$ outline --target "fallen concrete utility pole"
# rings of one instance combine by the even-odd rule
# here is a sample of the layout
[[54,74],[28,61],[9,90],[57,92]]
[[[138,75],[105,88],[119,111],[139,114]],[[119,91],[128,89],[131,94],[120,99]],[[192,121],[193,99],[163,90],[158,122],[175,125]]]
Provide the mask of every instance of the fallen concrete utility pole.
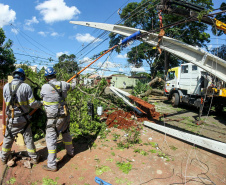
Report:
[[[187,44],[172,38],[164,36],[161,41],[160,48],[169,52],[188,62],[192,63],[222,80],[226,83],[226,75],[225,71],[226,65],[226,61],[205,51],[200,48],[190,45]],[[102,23],[93,22],[75,21],[70,21],[70,23],[85,26],[96,28],[108,31],[122,35],[127,37],[139,31],[141,32],[141,40],[153,46],[157,46],[158,42],[158,34],[147,32],[147,31],[129,27],[117,25]]]
[[144,121],[144,125],[148,127],[150,127],[154,129],[162,132],[172,136],[183,140],[194,144],[202,147],[216,152],[222,154],[226,155],[226,144],[221,142],[209,139],[191,134],[184,132],[180,131],[170,128],[153,123],[152,122]]
[[147,114],[147,117],[158,120],[160,115],[161,114],[155,111],[155,106],[151,104],[150,104],[145,101],[130,94],[129,93],[114,87],[110,87],[111,91],[112,89],[116,91],[127,98],[126,100],[128,101],[128,99],[134,104],[137,106],[136,108],[142,111],[146,114]]
[[142,112],[135,106],[131,103],[123,96],[114,89],[116,89],[118,88],[110,87],[111,91],[117,95],[119,97],[128,105],[136,112],[140,115],[144,114],[142,113],[144,112]]

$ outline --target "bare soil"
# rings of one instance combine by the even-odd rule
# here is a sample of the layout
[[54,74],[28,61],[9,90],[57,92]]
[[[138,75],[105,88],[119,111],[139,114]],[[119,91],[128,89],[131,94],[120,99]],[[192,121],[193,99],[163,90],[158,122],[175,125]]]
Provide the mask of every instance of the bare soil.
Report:
[[[59,170],[56,172],[47,172],[42,169],[42,165],[46,164],[47,158],[47,150],[45,140],[43,139],[35,143],[38,152],[42,157],[41,162],[30,169],[24,168],[22,161],[18,161],[16,166],[8,169],[2,183],[7,184],[25,185],[29,184],[38,185],[44,184],[87,185],[91,185],[95,184],[95,176],[111,184],[135,185],[148,184],[154,185],[177,184],[217,184],[221,185],[226,184],[226,160],[224,156],[206,150],[166,135],[157,131],[143,126],[141,121],[148,120],[147,116],[143,118],[132,112],[125,112],[121,110],[111,110],[104,113],[103,117],[106,121],[102,124],[107,124],[106,135],[102,138],[99,136],[90,143],[86,138],[82,138],[73,142],[77,154],[72,158],[66,157],[64,146],[61,139],[58,140],[58,151],[57,156],[59,161],[58,166]],[[163,115],[156,123],[197,134],[224,142],[226,141],[225,134],[225,117],[222,115],[218,115],[212,110],[209,114],[202,117],[203,123],[197,126],[196,121],[198,114],[193,108],[184,107],[174,108],[163,98],[159,97],[150,97],[149,99],[155,106],[156,111]],[[133,144],[128,147],[122,147],[119,143],[125,143],[129,140],[135,140],[135,132],[139,132],[140,143]],[[26,150],[26,147],[20,147],[14,144],[12,149],[17,151]],[[2,176],[5,167],[0,163],[0,175]],[[132,132],[125,129],[132,127],[140,128]],[[0,141],[2,141],[2,136],[0,133]],[[118,167],[121,163],[122,167]]]

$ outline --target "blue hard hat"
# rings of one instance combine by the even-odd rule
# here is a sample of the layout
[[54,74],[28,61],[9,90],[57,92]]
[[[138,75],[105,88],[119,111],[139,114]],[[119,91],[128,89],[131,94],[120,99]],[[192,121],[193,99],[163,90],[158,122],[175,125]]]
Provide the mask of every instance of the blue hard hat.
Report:
[[25,73],[23,69],[21,68],[17,68],[13,73],[13,75],[17,73],[23,73],[21,74],[25,75]]
[[50,76],[56,74],[56,72],[53,67],[47,67],[45,70],[45,75],[43,76]]
[[23,69],[22,68],[18,68],[14,71],[13,71],[12,75],[13,73],[13,78],[15,79],[19,79],[23,81],[25,80],[25,73]]

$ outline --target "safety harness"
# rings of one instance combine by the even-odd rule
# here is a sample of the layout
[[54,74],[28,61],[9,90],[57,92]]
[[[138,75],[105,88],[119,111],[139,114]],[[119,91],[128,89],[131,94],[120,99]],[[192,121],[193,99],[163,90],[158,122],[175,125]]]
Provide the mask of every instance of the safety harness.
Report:
[[[67,115],[67,108],[66,104],[64,105],[65,113],[64,115],[60,115],[61,103],[62,102],[66,103],[65,102],[65,98],[63,98],[62,89],[62,82],[60,82],[60,89],[58,89],[55,87],[56,86],[50,83],[48,83],[50,86],[54,88],[54,89],[58,94],[60,96],[58,104],[58,111],[56,116],[54,117],[47,117],[47,119],[54,119],[54,120],[53,124],[49,125],[48,124],[46,128],[54,128],[57,134],[57,138],[59,135],[58,131],[56,125],[56,124],[59,118],[65,118]],[[62,134],[65,133],[69,131],[69,124],[68,126],[65,130],[65,131],[62,132]]]
[[[28,118],[27,117],[28,113],[27,112],[26,114],[20,105],[18,101],[18,99],[16,95],[18,89],[23,82],[19,82],[16,86],[14,91],[12,91],[12,85],[13,84],[9,83],[9,89],[11,98],[8,106],[9,113],[7,115],[8,117],[7,122],[7,126],[6,128],[8,132],[8,135],[4,137],[7,137],[9,135],[12,139],[13,137],[12,133],[9,127],[9,119],[12,118],[12,125],[13,127],[13,122],[15,117],[19,117],[23,116],[24,117],[26,121],[26,125],[24,127],[23,131],[21,133],[23,134],[26,130],[30,124],[30,122]],[[14,113],[14,109],[15,105],[20,110],[22,114],[18,116],[15,116]]]

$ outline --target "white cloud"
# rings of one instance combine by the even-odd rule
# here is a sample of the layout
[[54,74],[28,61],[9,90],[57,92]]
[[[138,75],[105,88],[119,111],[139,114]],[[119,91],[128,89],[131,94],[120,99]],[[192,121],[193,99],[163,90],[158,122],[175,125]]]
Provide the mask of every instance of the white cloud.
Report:
[[83,74],[91,73],[95,71],[95,69],[89,68],[87,68],[84,72],[83,70]]
[[49,32],[45,32],[41,31],[37,33],[40,34],[42,36],[46,37],[48,33]]
[[211,50],[213,46],[211,43],[208,47],[208,50]]
[[60,34],[56,32],[52,31],[54,32],[47,32],[41,31],[37,33],[44,37],[48,36],[49,35],[53,37],[61,37],[59,36],[63,37],[64,35],[65,34]]
[[54,37],[58,36],[60,35],[56,32],[52,32],[50,35]]
[[53,23],[59,21],[71,20],[73,17],[81,13],[80,12],[75,6],[68,7],[64,1],[65,0],[48,0],[46,1],[45,1],[36,6],[36,9],[40,11],[40,13],[43,17],[43,20],[47,23]]
[[0,2],[0,26],[1,28],[6,25],[8,25],[13,22],[14,22],[14,21],[16,18],[16,12],[13,10],[8,8],[10,7],[7,5],[1,4]]
[[145,69],[143,67],[137,68],[133,66],[130,66],[132,72],[145,72]]
[[70,53],[67,51],[63,51],[65,52],[60,52],[56,53],[56,58],[59,58],[61,55],[66,54],[68,55]]
[[122,66],[120,64],[116,64],[109,61],[106,61],[102,66],[102,64],[100,61],[97,65],[97,66],[103,68],[114,68]]
[[11,31],[12,32],[17,35],[18,34],[18,30],[14,28],[12,28]]
[[127,58],[127,54],[122,55],[120,54],[115,57],[125,59]]
[[25,25],[30,26],[32,24],[38,24],[39,22],[35,16],[33,16],[31,20],[27,20],[29,19],[25,20]]
[[56,32],[52,32],[50,35],[53,37],[63,37],[64,36],[63,32],[62,34],[60,34]]
[[85,64],[84,63],[88,64],[92,62],[92,59],[88,58],[90,57],[85,57],[81,60],[79,60],[80,65],[81,64]]
[[[75,34],[77,35],[70,38],[74,38],[79,42],[85,43],[86,41],[88,43],[94,40],[96,38],[92,36],[88,33],[84,34],[77,33],[79,34]],[[95,42],[99,42],[102,40],[100,39],[96,39]]]
[[38,24],[39,22],[35,16],[33,16],[31,20],[27,20],[29,19],[25,20],[25,22],[24,29],[30,31],[34,31],[34,29],[32,25],[33,24]]

